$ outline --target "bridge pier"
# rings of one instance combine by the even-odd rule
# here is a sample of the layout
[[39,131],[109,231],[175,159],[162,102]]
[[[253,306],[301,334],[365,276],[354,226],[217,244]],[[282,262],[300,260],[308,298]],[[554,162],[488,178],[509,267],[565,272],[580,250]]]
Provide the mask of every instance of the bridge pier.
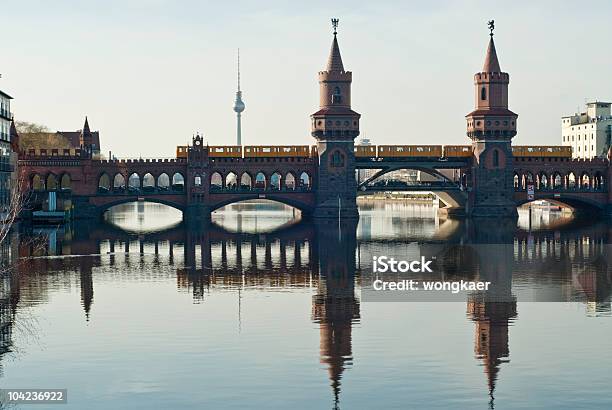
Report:
[[211,212],[210,207],[204,204],[200,203],[191,203],[193,204],[188,204],[184,212],[184,220],[186,223],[197,222],[209,222],[211,218]]

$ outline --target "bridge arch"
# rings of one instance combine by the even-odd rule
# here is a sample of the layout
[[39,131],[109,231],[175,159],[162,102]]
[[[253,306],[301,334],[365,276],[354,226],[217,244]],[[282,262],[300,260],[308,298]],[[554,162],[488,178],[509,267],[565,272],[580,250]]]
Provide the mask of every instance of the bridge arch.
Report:
[[[579,193],[573,194],[563,194],[562,198],[555,197],[554,192],[549,193],[545,193],[537,195],[536,200],[544,200],[555,204],[559,206],[566,206],[573,210],[589,210],[600,211],[605,208],[605,204],[587,196],[581,195]],[[533,201],[531,201],[525,198],[520,199],[515,201],[518,208],[519,207]]]
[[47,175],[46,182],[46,190],[49,191],[56,191],[58,187],[58,182],[57,177],[54,173],[50,173]]
[[135,172],[133,172],[128,178],[128,188],[133,188],[140,189],[142,185],[142,182],[139,174]]
[[284,181],[285,189],[294,190],[295,190],[296,186],[296,178],[293,172],[289,171],[285,176]]
[[232,171],[231,171],[229,172],[228,172],[224,179],[225,183],[225,187],[231,189],[236,189],[238,186],[238,177],[236,172]]
[[210,184],[211,188],[222,189],[223,187],[223,178],[220,172],[215,171],[211,174],[210,179]]
[[40,175],[36,173],[31,176],[31,189],[34,191],[38,192],[45,191],[45,179]]
[[185,181],[185,176],[180,172],[175,172],[172,177],[172,187],[174,190],[178,190],[180,191],[184,189]]
[[252,176],[247,172],[243,172],[240,179],[240,185],[241,189],[252,189],[253,186],[252,181]]
[[157,187],[160,188],[164,189],[168,189],[170,185],[170,180],[168,175],[166,172],[162,172],[157,178]]
[[312,179],[311,175],[307,172],[306,171],[302,171],[299,175],[300,175],[299,180],[299,187],[302,188],[311,189],[312,187]]
[[[290,206],[301,211],[303,216],[311,214],[313,209],[311,205],[296,199],[284,196],[273,196],[269,195],[263,200],[268,201],[275,202]],[[257,193],[247,194],[225,199],[210,205],[210,211],[213,212],[228,205],[242,202],[256,199],[261,201],[261,199]]]
[[155,180],[154,176],[149,172],[148,172],[143,176],[142,183],[142,188],[145,189],[153,189],[156,187]]
[[281,190],[282,189],[282,185],[283,179],[281,173],[277,171],[275,171],[270,177],[270,187],[273,189],[277,190]]
[[[111,208],[115,206],[130,203],[139,202],[132,197],[125,197],[115,200],[111,201],[99,206],[98,207],[99,214],[102,215],[106,212]],[[178,210],[184,213],[185,207],[181,204],[166,199],[160,198],[154,198],[146,197],[144,202],[156,203],[168,206]]]
[[60,179],[59,188],[64,191],[71,190],[71,177],[69,173],[65,172],[61,177]]
[[268,179],[266,175],[263,171],[260,171],[256,173],[255,178],[255,187],[257,188],[261,188],[266,189],[268,186]]
[[113,178],[113,188],[114,190],[118,190],[125,189],[126,187],[126,178],[123,174],[119,173],[117,173]]

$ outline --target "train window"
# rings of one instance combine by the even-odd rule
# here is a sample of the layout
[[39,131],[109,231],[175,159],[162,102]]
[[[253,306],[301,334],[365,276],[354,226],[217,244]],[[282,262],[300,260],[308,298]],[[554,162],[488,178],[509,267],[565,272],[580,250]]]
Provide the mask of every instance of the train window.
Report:
[[263,147],[261,150],[261,152],[269,153],[271,152],[271,148],[269,147]]
[[282,147],[283,152],[289,153],[293,150],[292,149],[291,147]]
[[402,152],[404,151],[404,147],[399,146],[397,147],[396,148],[396,152]]
[[416,150],[418,152],[423,152],[424,150],[424,148],[422,147],[417,147]]

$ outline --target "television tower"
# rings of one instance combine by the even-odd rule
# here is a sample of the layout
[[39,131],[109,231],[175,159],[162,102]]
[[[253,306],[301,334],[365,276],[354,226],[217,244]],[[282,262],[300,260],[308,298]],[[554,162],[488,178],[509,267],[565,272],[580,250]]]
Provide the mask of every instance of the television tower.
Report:
[[237,145],[242,145],[241,134],[241,114],[245,109],[245,105],[242,99],[242,92],[240,88],[240,54],[238,48],[237,81],[237,89],[235,102],[233,108],[237,115]]

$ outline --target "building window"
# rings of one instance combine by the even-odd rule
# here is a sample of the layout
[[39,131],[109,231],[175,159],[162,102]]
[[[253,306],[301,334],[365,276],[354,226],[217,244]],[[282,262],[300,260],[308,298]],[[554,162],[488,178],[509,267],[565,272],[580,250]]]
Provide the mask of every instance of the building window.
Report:
[[332,104],[341,104],[342,100],[340,89],[339,87],[335,87],[334,91],[332,95]]
[[330,162],[332,167],[343,167],[344,165],[344,157],[341,153],[341,152],[337,150],[332,153]]
[[487,99],[487,94],[486,89],[487,88],[483,87],[481,89],[481,100],[483,100],[483,101]]
[[493,153],[493,166],[497,168],[498,166],[499,168],[499,152],[498,150],[494,150]]
[[195,176],[194,182],[195,186],[200,186],[202,185],[202,181],[201,176]]

